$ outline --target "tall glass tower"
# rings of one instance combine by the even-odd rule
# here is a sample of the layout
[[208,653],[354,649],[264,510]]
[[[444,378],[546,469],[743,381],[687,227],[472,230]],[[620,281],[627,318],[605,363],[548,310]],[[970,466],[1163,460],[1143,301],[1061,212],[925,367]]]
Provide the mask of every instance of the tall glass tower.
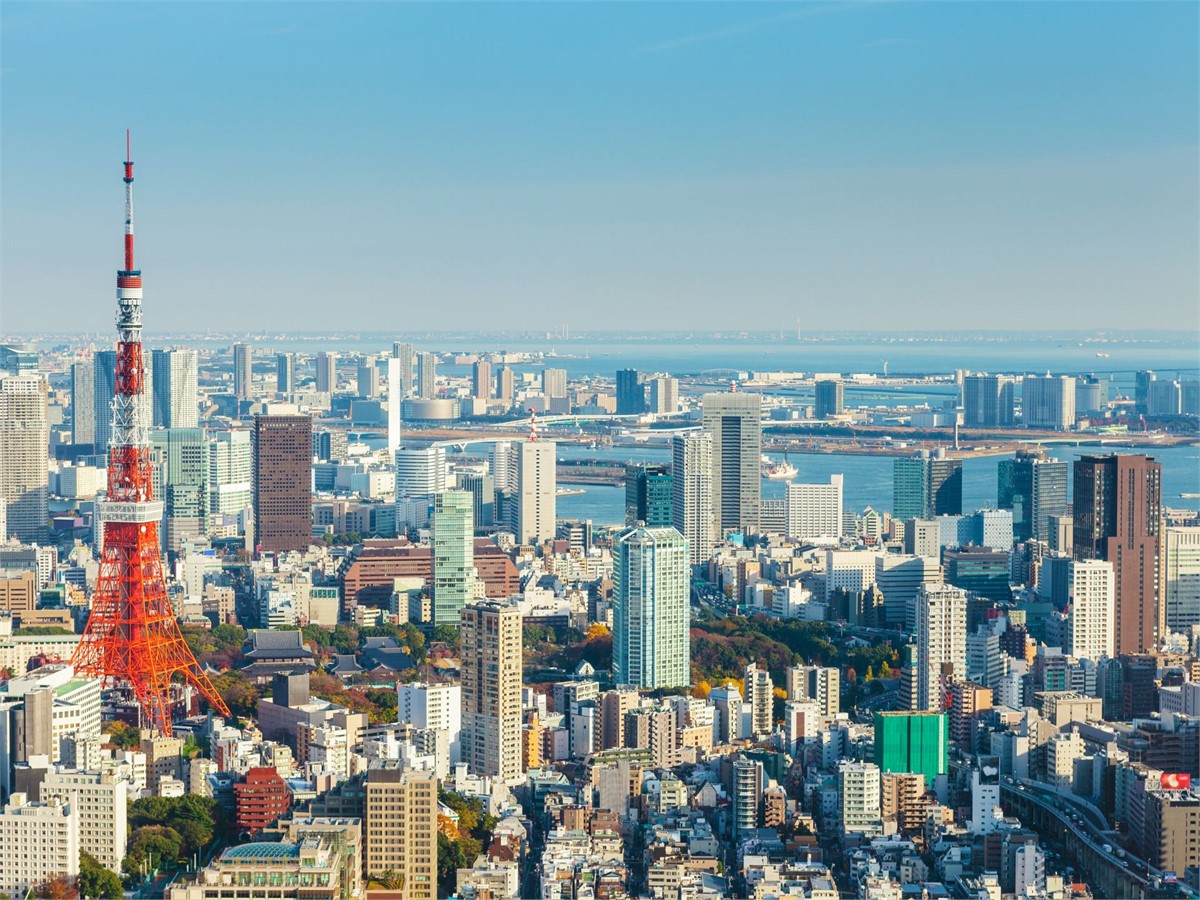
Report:
[[687,541],[675,528],[636,527],[621,534],[616,541],[613,582],[613,679],[615,684],[626,684],[649,689],[690,685],[690,570]]
[[473,574],[474,496],[472,492],[455,490],[436,493],[433,499],[432,534],[432,605],[434,625],[458,625],[463,607],[473,600]]

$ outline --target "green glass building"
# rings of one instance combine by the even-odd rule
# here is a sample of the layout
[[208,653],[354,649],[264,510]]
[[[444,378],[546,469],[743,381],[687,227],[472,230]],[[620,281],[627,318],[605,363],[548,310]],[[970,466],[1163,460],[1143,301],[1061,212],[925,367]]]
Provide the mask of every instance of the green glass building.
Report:
[[473,601],[474,495],[467,491],[447,490],[435,494],[431,524],[432,562],[432,608],[434,625],[458,625],[463,607]]
[[874,761],[883,773],[919,773],[925,776],[927,784],[931,784],[936,777],[947,772],[949,726],[947,714],[934,712],[876,712],[874,718]]

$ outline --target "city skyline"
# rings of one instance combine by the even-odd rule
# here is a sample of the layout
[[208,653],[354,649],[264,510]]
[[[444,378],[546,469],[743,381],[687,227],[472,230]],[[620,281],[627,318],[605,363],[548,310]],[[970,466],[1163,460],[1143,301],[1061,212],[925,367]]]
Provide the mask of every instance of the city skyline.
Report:
[[[1188,4],[846,4],[779,5],[376,5],[346,9],[322,4],[4,6],[3,186],[10,223],[2,244],[3,295],[25,301],[0,308],[5,332],[34,331],[47,304],[84,331],[104,332],[110,315],[101,285],[111,269],[112,189],[98,173],[121,126],[131,125],[145,186],[139,194],[142,248],[159,329],[266,328],[283,317],[332,328],[347,290],[368,322],[438,331],[467,315],[478,329],[530,324],[557,304],[575,329],[600,328],[621,316],[653,329],[672,326],[681,303],[702,329],[745,329],[750,308],[762,324],[830,330],[903,312],[906,328],[985,327],[996,304],[1037,326],[1164,327],[1196,319],[1196,7]],[[130,37],[140,41],[136,68],[105,48]],[[1147,297],[1161,315],[1146,321]]]

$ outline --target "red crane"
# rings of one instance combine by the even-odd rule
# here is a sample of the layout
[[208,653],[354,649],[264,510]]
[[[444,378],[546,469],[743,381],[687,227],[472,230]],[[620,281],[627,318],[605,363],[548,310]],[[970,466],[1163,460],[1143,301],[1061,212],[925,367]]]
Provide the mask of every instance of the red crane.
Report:
[[124,268],[117,275],[117,348],[107,498],[98,504],[103,531],[101,562],[87,627],[70,661],[78,674],[102,679],[106,687],[127,686],[141,708],[141,725],[164,735],[172,734],[171,681],[178,673],[225,716],[230,712],[186,644],[167,596],[158,533],[164,505],[153,497],[149,434],[144,393],[144,358],[142,344],[142,273],[133,266],[133,171],[127,130],[127,151],[124,166],[125,200]]

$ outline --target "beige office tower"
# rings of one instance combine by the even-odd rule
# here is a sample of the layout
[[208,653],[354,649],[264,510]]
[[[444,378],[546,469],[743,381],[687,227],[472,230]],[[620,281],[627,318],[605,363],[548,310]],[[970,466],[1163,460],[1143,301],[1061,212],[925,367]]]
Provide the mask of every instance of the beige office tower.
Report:
[[522,779],[522,619],[517,605],[506,602],[484,601],[464,607],[460,622],[462,669],[462,758],[473,774],[493,776],[511,784]]
[[691,564],[697,565],[707,562],[716,543],[714,530],[712,436],[705,433],[693,433],[673,437],[672,442],[672,526],[687,539]]
[[434,900],[437,895],[437,838],[438,782],[434,771],[403,770],[394,763],[385,767],[368,769],[365,787],[363,833],[365,874],[369,877],[386,873],[401,878],[405,900]]
[[766,669],[759,667],[757,663],[751,662],[744,671],[744,699],[751,714],[751,734],[757,737],[769,735],[773,729],[773,683]]
[[792,701],[811,701],[815,703],[821,716],[831,718],[836,716],[840,711],[840,671],[837,667],[802,666],[785,669],[787,700]]
[[532,544],[554,538],[556,526],[556,444],[551,441],[525,441],[516,444],[517,541],[523,544]]
[[48,467],[49,445],[48,414],[48,387],[46,379],[36,375],[0,377],[0,496],[7,504],[7,529],[4,538],[14,535],[27,543],[42,537],[48,525]]
[[716,531],[719,537],[731,532],[756,533],[759,528],[761,485],[761,397],[757,394],[730,393],[705,393],[702,403],[702,430],[712,438],[713,479],[713,505]]

